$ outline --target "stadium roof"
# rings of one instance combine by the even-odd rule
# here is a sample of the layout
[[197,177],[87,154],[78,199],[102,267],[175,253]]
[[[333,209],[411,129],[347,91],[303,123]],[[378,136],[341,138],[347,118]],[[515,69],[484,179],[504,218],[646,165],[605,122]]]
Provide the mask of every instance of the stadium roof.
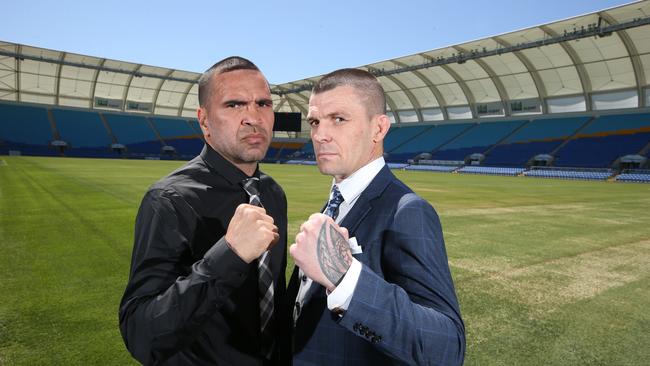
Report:
[[[377,75],[387,93],[387,107],[395,123],[424,122],[525,114],[582,111],[612,108],[650,107],[650,1],[646,0],[552,23],[359,67]],[[76,107],[194,117],[197,106],[197,73],[75,54],[0,41],[0,100],[37,103]],[[320,76],[272,86],[276,111],[300,111],[305,117],[311,87]]]

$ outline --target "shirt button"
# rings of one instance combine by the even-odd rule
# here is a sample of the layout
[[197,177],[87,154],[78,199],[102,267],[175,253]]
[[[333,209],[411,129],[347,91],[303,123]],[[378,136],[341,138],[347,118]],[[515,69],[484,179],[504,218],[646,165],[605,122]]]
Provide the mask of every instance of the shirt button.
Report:
[[307,276],[305,275],[304,274],[301,278],[302,282],[306,282],[307,280]]
[[300,302],[296,302],[295,305],[296,312],[296,316],[300,316],[301,306]]

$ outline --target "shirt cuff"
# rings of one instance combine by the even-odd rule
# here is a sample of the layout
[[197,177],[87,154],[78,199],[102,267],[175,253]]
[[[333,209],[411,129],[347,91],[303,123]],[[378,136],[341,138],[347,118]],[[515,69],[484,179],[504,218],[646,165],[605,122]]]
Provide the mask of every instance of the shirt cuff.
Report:
[[340,283],[327,297],[327,306],[332,312],[335,308],[338,311],[343,310],[347,310],[351,301],[352,296],[361,273],[362,265],[357,259],[353,258],[351,265]]

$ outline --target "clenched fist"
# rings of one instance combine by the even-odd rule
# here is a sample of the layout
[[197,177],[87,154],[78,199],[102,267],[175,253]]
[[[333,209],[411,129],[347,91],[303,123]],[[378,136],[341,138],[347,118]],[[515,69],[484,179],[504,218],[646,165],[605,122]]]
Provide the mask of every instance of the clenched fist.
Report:
[[323,214],[318,213],[310,216],[309,220],[302,224],[296,238],[295,243],[290,246],[290,253],[296,263],[309,278],[322,285],[330,291],[334,290],[351,265],[353,257],[348,242],[348,234],[347,229],[338,226],[330,217]]
[[264,208],[255,206],[248,204],[240,204],[236,209],[234,215],[229,223],[225,238],[233,251],[243,260],[247,263],[250,263],[276,244],[279,239],[278,227],[274,225],[273,217],[267,215]]

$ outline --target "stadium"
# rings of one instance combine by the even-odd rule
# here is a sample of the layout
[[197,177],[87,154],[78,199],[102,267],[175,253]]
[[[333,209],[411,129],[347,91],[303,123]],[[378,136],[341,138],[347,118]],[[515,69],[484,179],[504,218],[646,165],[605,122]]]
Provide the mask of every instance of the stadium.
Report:
[[[385,89],[391,127],[384,144],[385,158],[396,175],[436,207],[443,225],[449,260],[467,329],[467,365],[641,365],[649,363],[650,245],[650,21],[650,1],[641,1],[564,20],[358,67],[376,75]],[[196,116],[199,73],[159,67],[0,41],[0,247],[3,253],[0,268],[0,365],[67,364],[134,364],[122,342],[117,325],[117,308],[127,279],[133,241],[133,220],[146,187],[199,153],[204,144]],[[261,168],[284,186],[289,202],[289,237],[294,236],[303,220],[322,207],[330,178],[318,174],[306,118],[311,88],[320,76],[271,86],[276,117],[275,135]]]

